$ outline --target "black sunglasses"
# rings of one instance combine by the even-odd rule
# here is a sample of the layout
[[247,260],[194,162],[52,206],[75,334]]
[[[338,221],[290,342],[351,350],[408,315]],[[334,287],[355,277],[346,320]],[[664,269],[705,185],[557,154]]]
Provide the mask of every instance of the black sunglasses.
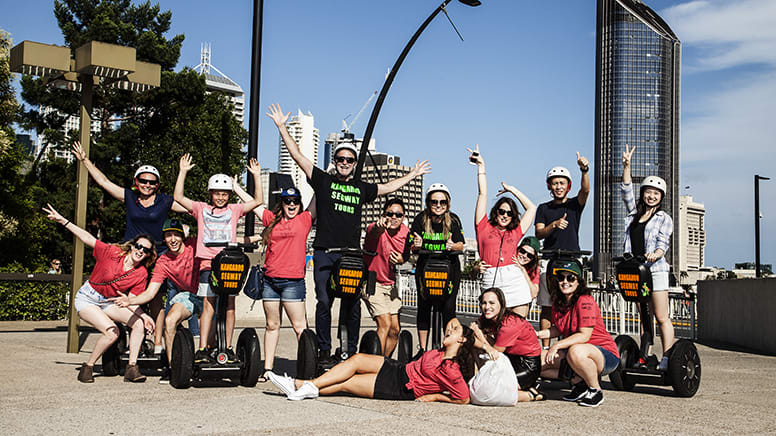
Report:
[[137,180],[138,184],[145,184],[153,186],[157,185],[159,183],[158,180],[140,179],[139,177]]
[[566,274],[558,273],[560,274],[555,274],[555,276],[559,283],[565,281],[569,283],[575,283],[577,280],[577,276],[572,274]]
[[336,163],[341,163],[346,162],[350,164],[356,162],[356,158],[350,157],[340,156],[335,157],[335,159]]
[[297,205],[301,203],[301,202],[300,198],[296,197],[288,197],[282,199],[283,203],[287,205],[292,205],[296,204]]
[[533,259],[537,256],[533,253],[531,253],[527,251],[522,247],[521,247],[519,248],[518,249],[518,253],[522,254],[530,259]]
[[502,209],[498,209],[497,211],[499,215],[505,215],[511,217],[515,216],[514,215],[514,212],[510,210]]
[[384,216],[391,218],[402,218],[404,215],[404,213],[398,212],[386,212],[385,211]]
[[441,200],[435,200],[431,199],[433,200],[429,200],[429,204],[434,205],[432,206],[440,205],[444,206],[448,205],[448,200],[445,199]]
[[134,248],[141,251],[146,254],[151,254],[152,252],[152,248],[148,248],[137,242],[133,244],[133,246]]

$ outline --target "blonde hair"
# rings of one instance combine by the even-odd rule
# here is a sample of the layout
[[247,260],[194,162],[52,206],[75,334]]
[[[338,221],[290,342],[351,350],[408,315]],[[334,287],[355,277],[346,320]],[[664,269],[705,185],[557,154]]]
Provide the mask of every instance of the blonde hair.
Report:
[[438,192],[442,193],[447,200],[447,209],[444,214],[441,215],[442,219],[443,233],[445,239],[449,239],[451,235],[452,220],[451,209],[451,198],[445,191],[435,191],[426,196],[426,206],[423,212],[424,231],[428,234],[433,233],[432,226],[432,220],[433,215],[430,210],[429,203],[431,198],[431,194]]
[[150,270],[150,268],[154,265],[157,255],[155,248],[155,243],[153,237],[147,234],[139,234],[130,240],[120,244],[114,244],[119,247],[123,255],[127,255],[131,250],[132,246],[140,239],[144,239],[148,240],[151,244],[151,253],[146,256],[140,264]]

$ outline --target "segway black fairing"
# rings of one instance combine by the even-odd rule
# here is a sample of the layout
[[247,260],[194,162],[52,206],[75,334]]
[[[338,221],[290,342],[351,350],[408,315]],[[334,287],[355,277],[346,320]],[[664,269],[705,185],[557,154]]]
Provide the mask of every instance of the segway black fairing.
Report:
[[318,364],[317,360],[318,352],[318,345],[315,333],[312,329],[305,329],[301,334],[298,345],[297,355],[296,378],[302,380],[310,380],[318,375]]
[[334,298],[353,299],[359,296],[361,288],[366,280],[367,276],[367,271],[362,256],[358,256],[342,255],[333,265],[329,286],[332,292]]
[[642,261],[635,257],[626,255],[615,267],[620,291],[625,300],[631,302],[641,302],[645,301],[650,297],[652,290],[652,278],[650,270]]
[[442,302],[446,300],[452,292],[452,272],[451,263],[448,259],[432,258],[428,259],[420,273],[421,296],[427,301],[432,302]]
[[212,261],[212,270],[210,278],[210,283],[213,290],[216,294],[223,295],[235,295],[241,291],[247,278],[250,267],[250,263],[248,258],[239,247],[225,247]]

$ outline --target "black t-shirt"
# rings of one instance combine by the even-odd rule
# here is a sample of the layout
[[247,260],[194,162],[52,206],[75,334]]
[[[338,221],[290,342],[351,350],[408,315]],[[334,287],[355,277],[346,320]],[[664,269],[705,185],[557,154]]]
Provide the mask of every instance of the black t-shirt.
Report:
[[564,203],[556,204],[552,201],[545,203],[539,205],[536,213],[535,224],[542,223],[546,226],[559,219],[565,214],[569,226],[565,229],[556,229],[545,238],[543,242],[543,249],[550,249],[580,250],[578,235],[582,212],[585,206],[580,204],[577,197],[568,198]]
[[[405,245],[404,258],[407,259],[416,233],[422,236],[423,240],[422,248],[426,250],[439,251],[445,250],[447,240],[451,238],[454,243],[465,242],[460,219],[456,214],[451,213],[452,222],[449,235],[443,234],[443,223],[432,223],[432,232],[426,234],[423,217],[424,213],[420,212],[414,219],[410,228],[410,232]],[[459,255],[455,252],[448,255],[452,264],[454,272],[460,272],[460,266]],[[420,268],[426,262],[428,255],[419,255],[416,267]]]
[[646,222],[639,222],[639,218],[635,217],[630,226],[629,229],[631,244],[631,253],[636,256],[642,255],[646,255],[645,238],[645,229],[647,224],[652,217],[652,215]]
[[312,180],[308,180],[316,195],[316,235],[313,245],[316,249],[337,248],[360,248],[361,217],[362,205],[375,200],[377,196],[377,185],[359,180],[340,181],[317,167],[313,167]]

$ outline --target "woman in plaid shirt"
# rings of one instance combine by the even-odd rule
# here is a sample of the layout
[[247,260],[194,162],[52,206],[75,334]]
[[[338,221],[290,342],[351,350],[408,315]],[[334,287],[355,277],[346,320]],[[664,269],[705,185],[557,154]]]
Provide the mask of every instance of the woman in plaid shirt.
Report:
[[627,145],[623,157],[623,171],[622,184],[623,198],[628,214],[625,221],[625,231],[624,252],[645,256],[652,275],[653,287],[651,298],[652,307],[660,330],[663,349],[663,357],[657,369],[666,370],[668,365],[666,353],[674,343],[674,330],[669,315],[668,282],[669,266],[664,256],[667,251],[673,229],[673,220],[661,207],[666,190],[666,183],[662,178],[655,176],[646,177],[641,186],[638,204],[635,200],[632,182],[630,165],[635,146],[631,150]]

